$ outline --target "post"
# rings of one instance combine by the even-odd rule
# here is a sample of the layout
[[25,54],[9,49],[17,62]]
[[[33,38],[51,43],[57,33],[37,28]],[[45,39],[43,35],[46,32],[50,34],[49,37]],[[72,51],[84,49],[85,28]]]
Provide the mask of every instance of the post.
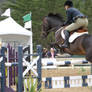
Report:
[[38,61],[37,62],[37,67],[38,79],[37,90],[38,92],[41,88],[42,75],[41,68],[42,67],[41,63],[42,53],[42,49],[41,45],[37,45],[37,52],[40,57]]
[[19,46],[18,49],[18,92],[22,92],[23,90],[22,86],[23,88],[23,75],[22,77],[23,71],[23,67],[22,63],[23,59],[23,50],[22,46]]
[[[30,29],[30,42],[29,40],[30,46],[30,54],[33,54],[33,44],[32,31],[32,20],[31,16],[32,18],[32,13],[30,11],[30,13],[25,15],[24,17],[23,15],[24,23],[25,23],[24,28],[28,29],[29,31]],[[32,60],[32,56],[30,56],[31,58],[31,62]]]
[[3,60],[1,62],[1,92],[5,92],[5,85],[6,87],[5,82],[5,49],[6,48],[2,47],[1,52],[1,57],[3,57]]
[[[30,28],[31,35],[30,33],[31,36],[30,39],[30,54],[33,54],[33,37],[32,28]],[[33,60],[33,56],[31,56],[31,62]]]

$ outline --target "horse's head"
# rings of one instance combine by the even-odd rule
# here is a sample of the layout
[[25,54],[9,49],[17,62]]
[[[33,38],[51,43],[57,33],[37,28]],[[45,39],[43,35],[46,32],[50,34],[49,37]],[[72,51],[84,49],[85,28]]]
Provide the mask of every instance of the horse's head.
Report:
[[[50,13],[49,12],[48,16],[44,17],[42,23],[42,32],[41,37],[46,38],[51,31],[52,28],[52,31],[57,31],[57,27],[63,24],[64,20],[63,21],[63,17],[60,16],[62,15]],[[53,30],[53,28],[54,28],[54,29]]]
[[42,38],[46,38],[48,36],[49,32],[50,28],[51,30],[50,26],[47,15],[46,18],[45,16],[42,22],[42,32],[41,36]]

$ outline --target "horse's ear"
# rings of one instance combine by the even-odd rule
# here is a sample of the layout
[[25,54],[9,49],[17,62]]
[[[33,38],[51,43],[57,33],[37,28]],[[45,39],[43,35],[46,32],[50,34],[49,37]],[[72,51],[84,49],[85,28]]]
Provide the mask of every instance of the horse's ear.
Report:
[[48,16],[53,16],[54,14],[53,13],[49,13]]
[[54,15],[56,16],[63,20],[63,16],[62,18],[61,14],[57,13]]
[[57,13],[56,12],[55,16],[62,17],[61,14]]

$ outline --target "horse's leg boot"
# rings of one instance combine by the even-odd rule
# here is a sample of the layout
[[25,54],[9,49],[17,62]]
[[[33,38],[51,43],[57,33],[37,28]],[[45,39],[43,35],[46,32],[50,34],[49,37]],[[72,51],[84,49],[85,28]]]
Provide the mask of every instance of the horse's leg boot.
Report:
[[69,31],[65,30],[64,29],[65,38],[64,45],[63,43],[62,48],[68,48],[69,46],[69,42],[68,41],[70,34],[69,36]]

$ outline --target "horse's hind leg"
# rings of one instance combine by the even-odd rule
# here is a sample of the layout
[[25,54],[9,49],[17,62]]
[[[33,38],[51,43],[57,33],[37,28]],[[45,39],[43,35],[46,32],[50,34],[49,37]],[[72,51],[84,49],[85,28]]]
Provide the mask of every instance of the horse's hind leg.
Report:
[[92,62],[92,50],[88,49],[86,53],[86,60],[90,62],[91,64]]

